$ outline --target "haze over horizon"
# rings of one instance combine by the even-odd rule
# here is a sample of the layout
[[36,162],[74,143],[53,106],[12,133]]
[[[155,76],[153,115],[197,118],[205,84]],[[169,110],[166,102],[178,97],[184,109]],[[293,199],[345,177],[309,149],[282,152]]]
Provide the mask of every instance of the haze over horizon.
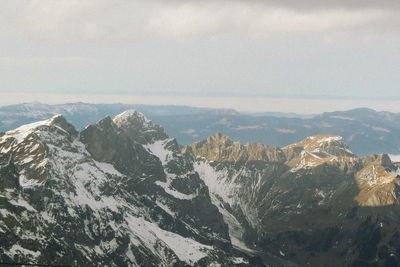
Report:
[[[331,100],[288,98],[241,98],[203,97],[161,96],[103,95],[47,95],[39,94],[40,97],[34,96],[21,96],[16,98],[17,101],[0,101],[0,107],[5,106],[30,103],[49,104],[85,103],[92,104],[138,104],[160,106],[170,105],[222,109],[232,109],[239,112],[246,113],[261,113],[265,112],[294,113],[301,115],[314,115],[326,112],[345,111],[362,108],[372,109],[378,111],[384,111],[396,113],[400,113],[400,101],[390,101],[386,102],[372,101],[362,101],[342,100],[335,102]],[[12,97],[6,99],[10,100]]]
[[0,105],[37,101],[46,103],[85,102],[155,104],[167,104],[227,108],[251,112],[277,111],[309,114],[363,107],[400,113],[400,95],[397,88],[400,83],[400,19],[399,15],[400,4],[396,1],[299,1],[288,0],[277,3],[273,1],[160,1],[77,1],[21,0],[17,1],[2,1],[0,15]]

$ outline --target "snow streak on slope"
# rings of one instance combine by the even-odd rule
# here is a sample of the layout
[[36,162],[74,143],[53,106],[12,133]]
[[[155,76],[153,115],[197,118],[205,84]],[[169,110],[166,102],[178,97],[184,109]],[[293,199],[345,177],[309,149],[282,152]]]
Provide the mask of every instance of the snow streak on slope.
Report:
[[50,125],[52,121],[56,116],[51,119],[32,123],[30,124],[24,125],[14,130],[9,131],[5,133],[5,135],[0,138],[0,142],[8,138],[13,138],[15,139],[17,144],[20,143],[39,126],[46,126]]
[[[123,254],[129,259],[130,265],[138,265],[136,256],[133,252],[151,250],[156,259],[160,260],[159,266],[170,266],[180,260],[192,265],[201,259],[214,253],[214,248],[200,243],[194,240],[160,228],[157,223],[156,219],[142,203],[139,196],[128,192],[104,194],[104,188],[110,187],[117,192],[121,192],[118,182],[129,178],[115,169],[113,165],[96,161],[92,159],[84,144],[80,142],[78,137],[73,137],[64,130],[60,131],[58,127],[49,123],[42,128],[35,130],[35,139],[46,147],[46,153],[47,175],[45,181],[37,184],[37,189],[31,190],[42,190],[46,193],[38,207],[47,207],[39,209],[27,198],[28,194],[21,193],[18,188],[10,189],[0,196],[6,199],[7,205],[12,205],[23,212],[17,222],[27,224],[31,221],[37,221],[42,222],[35,228],[39,236],[23,237],[28,232],[14,231],[20,240],[40,240],[42,246],[46,247],[47,242],[57,242],[58,246],[63,246],[63,240],[53,240],[53,235],[48,236],[48,240],[42,240],[40,236],[46,228],[51,229],[62,220],[69,224],[73,222],[82,226],[85,237],[83,241],[76,241],[75,246],[87,260],[93,259],[94,255],[101,258],[116,252],[121,248],[117,236],[129,236],[129,246],[117,255]],[[9,257],[24,255],[34,262],[43,254],[39,251],[31,250],[24,242],[16,241],[7,253]],[[99,233],[104,233],[110,228],[115,233],[115,237],[95,245],[87,245],[88,239],[93,243],[97,242]],[[192,199],[196,195],[187,195],[174,190],[168,186],[164,188],[166,192],[179,199]],[[28,128],[19,142],[24,142],[33,128],[38,125],[43,126],[43,122],[23,128]],[[20,175],[20,186],[30,186],[33,180]],[[5,209],[0,209],[0,221],[14,215]],[[156,200],[154,204],[160,203],[160,207],[173,217],[174,213],[164,204]],[[172,152],[157,144],[162,153],[171,154]],[[8,226],[0,226],[0,232],[4,233]],[[167,174],[169,181],[174,178],[173,174]],[[170,160],[166,158],[165,165]],[[25,164],[31,164],[30,160]]]
[[196,197],[196,194],[184,194],[178,191],[171,187],[172,179],[178,179],[175,174],[168,172],[167,164],[174,158],[173,152],[166,147],[175,139],[166,139],[164,140],[158,140],[153,143],[143,146],[148,149],[151,153],[159,158],[164,168],[164,172],[166,173],[167,180],[166,182],[156,181],[156,184],[163,188],[165,192],[173,196],[178,199],[185,200],[190,200]]
[[232,245],[240,250],[245,252],[254,253],[254,250],[250,249],[246,245],[242,240],[242,236],[244,233],[243,227],[233,214],[226,209],[225,206],[227,204],[231,205],[235,204],[234,193],[235,189],[239,189],[239,185],[234,184],[234,178],[231,183],[226,182],[227,173],[223,171],[219,172],[215,171],[206,160],[202,160],[198,161],[194,164],[195,171],[198,172],[202,180],[205,182],[209,189],[211,196],[212,203],[217,207],[219,211],[223,216],[224,221],[228,224],[229,230],[229,234],[231,239]]
[[[63,196],[78,205],[87,205],[96,210],[102,209],[116,211],[125,209],[127,213],[128,226],[131,232],[136,234],[131,238],[140,238],[140,240],[150,246],[155,247],[159,246],[159,240],[162,240],[167,248],[171,249],[180,259],[190,264],[193,264],[200,259],[208,255],[204,253],[213,249],[209,246],[203,245],[195,241],[161,229],[156,224],[135,216],[143,216],[144,210],[139,210],[133,207],[122,199],[116,199],[112,197],[101,196],[99,189],[107,180],[103,173],[107,173],[116,176],[124,176],[119,172],[110,164],[96,162],[96,161],[78,164],[72,162],[85,160],[81,157],[89,152],[84,151],[84,145],[75,140],[74,144],[80,153],[76,154],[64,151],[53,151],[54,154],[58,153],[58,159],[62,158],[64,160],[52,163],[58,165],[57,171],[61,173],[65,172],[64,166],[76,166],[70,171],[70,176],[73,181],[76,191],[76,196],[66,195]],[[189,199],[193,197],[165,188],[167,193],[173,194],[176,198]],[[168,154],[168,150],[162,150],[162,152]],[[164,263],[169,265],[167,258]],[[89,177],[90,185],[86,182]],[[125,207],[129,207],[128,211]],[[168,255],[163,256],[168,257]]]
[[210,192],[219,196],[225,202],[231,205],[235,203],[233,197],[235,188],[239,186],[234,183],[235,182],[228,183],[226,179],[228,174],[224,171],[216,172],[209,164],[206,160],[203,160],[195,162],[194,167],[196,172],[198,172],[201,178],[205,183],[208,187]]
[[207,252],[213,251],[213,247],[204,245],[197,242],[191,239],[183,237],[174,233],[164,230],[160,228],[154,223],[149,222],[141,218],[134,217],[129,215],[128,220],[129,226],[131,231],[135,234],[133,238],[138,238],[147,244],[147,247],[153,248],[155,253],[161,253],[157,250],[159,239],[168,247],[173,250],[180,260],[192,265],[201,259],[207,256]]
[[173,158],[172,151],[169,150],[164,147],[173,139],[167,139],[165,140],[159,140],[145,146],[150,152],[159,158],[163,166],[164,166]]

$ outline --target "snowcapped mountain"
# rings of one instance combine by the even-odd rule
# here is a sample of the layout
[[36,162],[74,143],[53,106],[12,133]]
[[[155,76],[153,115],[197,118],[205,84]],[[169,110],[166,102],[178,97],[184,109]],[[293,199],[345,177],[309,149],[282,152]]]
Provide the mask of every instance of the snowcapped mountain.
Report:
[[181,153],[175,140],[168,138],[162,128],[148,120],[139,112],[127,111],[112,119],[107,117],[79,132],[61,116],[55,116],[49,120],[32,123],[2,134],[0,138],[0,222],[0,261],[5,262],[100,266],[146,266],[225,265],[248,264],[251,258],[232,248],[227,227],[217,209],[212,203],[206,186],[193,169],[193,164]]
[[186,145],[205,139],[217,132],[227,135],[233,140],[244,143],[255,142],[282,147],[286,146],[310,136],[325,134],[341,136],[355,154],[361,156],[376,153],[388,153],[393,157],[400,155],[400,114],[378,111],[362,108],[345,111],[330,112],[312,116],[304,116],[297,114],[269,113],[258,114],[254,113],[240,113],[233,110],[221,109],[217,110],[184,106],[158,106],[131,104],[92,104],[79,102],[54,105],[50,105],[38,103],[26,103],[0,107],[0,131],[8,131],[25,124],[47,119],[56,114],[61,114],[79,130],[90,124],[94,123],[106,116],[114,117],[126,110],[134,109],[144,113],[149,119],[163,126],[167,133],[177,139],[178,143]]
[[60,114],[50,119],[29,124],[0,134],[0,262],[101,266],[298,266],[398,266],[400,261],[400,242],[399,169],[386,154],[356,157],[342,137],[331,135],[316,135],[282,148],[253,143],[242,144],[218,133],[204,140],[183,147],[167,135],[162,127],[149,120],[140,112],[128,110],[112,118],[107,116],[79,132]]
[[[398,244],[400,211],[399,202],[400,195],[398,169],[385,154],[375,155],[359,158],[352,153],[341,137],[329,135],[319,135],[309,137],[300,142],[287,146],[282,149],[259,144],[249,143],[245,145],[231,141],[229,137],[217,134],[202,141],[183,147],[182,152],[191,156],[195,162],[195,169],[208,187],[214,204],[218,207],[228,225],[233,246],[254,251],[267,251],[303,266],[368,266],[373,263],[380,263],[376,266],[397,266],[400,257]],[[385,254],[378,254],[380,250],[391,251]]]

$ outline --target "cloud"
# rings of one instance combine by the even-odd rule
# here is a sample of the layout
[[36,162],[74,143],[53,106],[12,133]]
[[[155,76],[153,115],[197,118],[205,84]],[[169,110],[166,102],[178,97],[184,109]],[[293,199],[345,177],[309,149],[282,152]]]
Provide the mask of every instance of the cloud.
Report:
[[400,34],[399,1],[383,1],[355,0],[351,1],[245,0],[130,0],[2,0],[0,12],[0,93],[13,90],[51,92],[68,90],[72,92],[115,92],[154,95],[231,96],[320,97],[342,96],[349,97],[360,96],[368,98],[397,95],[399,80],[398,70]]
[[200,5],[196,3],[186,4],[182,4],[177,7],[169,7],[162,10],[158,16],[150,19],[150,26],[161,34],[179,36],[189,35],[231,33],[233,32],[246,33],[256,36],[278,33],[327,33],[349,31],[360,28],[367,27],[385,19],[392,15],[390,11],[378,9],[353,10],[339,9],[317,10],[310,12],[266,6],[264,5],[250,5],[244,2],[235,2],[232,4],[218,4],[212,3]]
[[[295,10],[303,10],[309,11],[316,10],[343,9],[347,9],[356,10],[373,8],[374,9],[395,9],[400,8],[400,2],[395,0],[375,1],[377,0],[333,0],[305,0],[301,1],[295,0],[282,0],[278,1],[270,0],[251,0],[246,2],[261,4],[260,5],[279,7]],[[237,0],[238,2],[242,2],[242,0]]]
[[221,35],[222,34],[245,34],[249,36],[266,36],[279,33],[301,33],[322,34],[336,32],[350,32],[362,29],[377,32],[386,28],[398,29],[400,19],[396,16],[399,6],[398,1],[316,1],[312,0],[304,1],[291,0],[275,1],[237,1],[192,1],[174,0],[170,1],[154,0],[147,1],[67,0],[42,0],[20,1],[2,1],[2,10],[0,22],[2,35],[25,36],[34,40],[78,40],[82,41],[121,40],[131,40],[155,38],[172,38]]

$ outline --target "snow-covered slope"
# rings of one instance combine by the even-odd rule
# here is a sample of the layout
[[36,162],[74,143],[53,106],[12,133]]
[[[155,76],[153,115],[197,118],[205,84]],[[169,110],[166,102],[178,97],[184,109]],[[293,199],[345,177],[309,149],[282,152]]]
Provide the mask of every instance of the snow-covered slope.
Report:
[[[367,224],[373,229],[380,226],[379,221],[385,220],[388,225],[386,235],[394,239],[399,229],[397,221],[400,216],[400,179],[398,167],[392,163],[387,155],[375,155],[359,158],[352,153],[341,137],[329,135],[311,136],[299,142],[280,149],[258,144],[249,143],[245,145],[233,141],[228,137],[217,134],[204,140],[182,148],[182,152],[191,156],[195,162],[194,167],[209,189],[213,203],[218,207],[228,225],[233,246],[250,253],[265,253],[271,253],[280,258],[289,259],[302,265],[326,266],[353,265],[359,259],[364,259],[364,246],[349,240],[371,239],[378,238],[373,241],[356,241],[361,243],[376,242],[373,246],[394,247],[387,243],[389,239],[372,237],[372,231],[365,228]],[[376,223],[371,223],[370,216],[375,216]],[[344,259],[336,254],[347,255]]]
[[[106,118],[78,133],[62,116],[56,116],[48,120],[24,126],[0,136],[0,241],[0,262],[59,264],[78,266],[114,266],[233,265],[238,262],[247,263],[248,257],[232,250],[228,229],[216,207],[212,204],[207,188],[194,170],[191,162],[181,154],[175,140],[167,138],[161,127],[155,126],[138,112],[128,111],[112,120]],[[145,127],[138,129],[131,121],[140,122]],[[134,129],[138,135],[132,135]]]
[[399,169],[386,154],[358,158],[352,153],[341,137],[328,135],[313,136],[283,149],[255,143],[242,144],[232,141],[229,137],[217,134],[189,146],[180,147],[175,139],[168,137],[161,126],[155,124],[137,111],[129,110],[113,118],[106,117],[78,132],[61,115],[0,134],[0,262],[85,266],[261,266],[265,263],[274,266],[293,266],[293,262],[303,265],[320,266],[367,266],[373,264],[392,266],[400,261],[400,254],[397,250],[400,244]]

